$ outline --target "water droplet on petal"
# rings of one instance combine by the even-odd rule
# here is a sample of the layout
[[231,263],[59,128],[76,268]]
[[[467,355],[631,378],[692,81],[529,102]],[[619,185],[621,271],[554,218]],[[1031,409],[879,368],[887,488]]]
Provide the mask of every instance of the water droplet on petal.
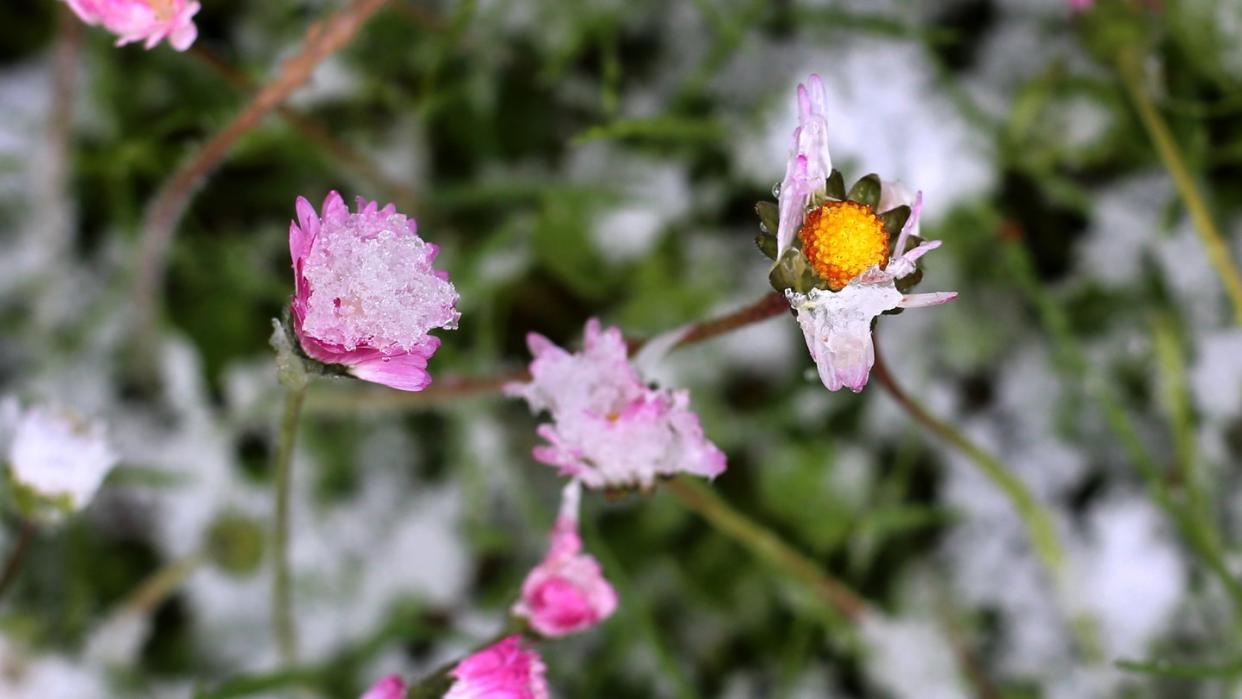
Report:
[[772,189],[772,193],[775,198],[779,199],[782,187],[781,183],[777,182]]

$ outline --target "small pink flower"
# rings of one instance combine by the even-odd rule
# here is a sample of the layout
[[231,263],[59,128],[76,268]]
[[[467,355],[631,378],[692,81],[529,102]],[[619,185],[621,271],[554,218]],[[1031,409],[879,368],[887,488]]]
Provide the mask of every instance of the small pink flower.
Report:
[[359,698],[362,699],[404,699],[406,692],[406,686],[402,678],[396,675],[390,675],[380,679]]
[[799,124],[792,133],[790,154],[785,175],[778,192],[779,222],[777,234],[778,252],[790,246],[802,223],[806,210],[814,194],[824,194],[826,178],[833,172],[827,137],[826,94],[822,81],[817,74],[812,74],[806,84],[799,84],[797,90]]
[[689,410],[689,396],[685,390],[655,389],[645,386],[627,359],[627,346],[618,328],[603,330],[594,318],[586,324],[583,352],[571,354],[534,332],[527,337],[534,359],[529,367],[533,380],[526,384],[510,384],[504,388],[507,394],[524,398],[534,411],[549,410],[554,422],[541,425],[536,432],[549,443],[533,449],[534,459],[560,468],[562,474],[578,478],[589,488],[650,487],[658,476],[684,472],[712,478],[725,470],[725,455],[705,438],[697,416]]
[[427,333],[434,328],[455,329],[460,315],[455,308],[458,296],[446,273],[431,266],[439,248],[420,239],[415,221],[399,214],[391,203],[380,210],[376,203],[357,198],[357,213],[350,213],[338,192],[329,192],[319,217],[306,199],[299,197],[296,202],[297,220],[291,223],[289,241],[295,280],[295,293],[291,305],[294,330],[306,355],[324,364],[342,365],[356,378],[408,391],[423,390],[431,381],[426,364],[439,345],[439,339]]
[[509,637],[464,659],[449,673],[456,679],[443,699],[547,699],[549,695],[544,677],[545,667],[537,652],[524,646],[518,635]]
[[170,46],[179,51],[185,51],[195,40],[198,34],[192,18],[200,9],[199,2],[192,0],[65,0],[69,6],[82,21],[92,26],[101,24],[119,37],[116,42],[118,46],[142,40],[146,49],[150,49],[167,37]]
[[617,596],[610,584],[604,579],[600,565],[591,555],[581,553],[582,545],[578,532],[577,516],[580,485],[576,479],[565,487],[560,515],[550,536],[550,548],[543,561],[530,572],[523,584],[520,600],[513,607],[514,615],[528,619],[531,627],[545,637],[559,637],[586,629],[611,615],[617,606]]
[[1096,0],[1066,0],[1071,10],[1078,12],[1084,11],[1090,9],[1094,4]]

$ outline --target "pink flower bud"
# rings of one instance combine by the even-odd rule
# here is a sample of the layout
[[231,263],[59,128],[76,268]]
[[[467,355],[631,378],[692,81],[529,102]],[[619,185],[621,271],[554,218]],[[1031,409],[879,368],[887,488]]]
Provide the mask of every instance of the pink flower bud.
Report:
[[550,534],[550,548],[543,561],[529,573],[522,587],[521,597],[512,610],[515,615],[526,618],[535,631],[546,637],[558,637],[586,629],[611,615],[617,606],[617,596],[610,584],[604,579],[600,565],[592,556],[581,553],[582,545],[577,529],[577,507],[579,484],[575,479],[566,487],[562,512]]

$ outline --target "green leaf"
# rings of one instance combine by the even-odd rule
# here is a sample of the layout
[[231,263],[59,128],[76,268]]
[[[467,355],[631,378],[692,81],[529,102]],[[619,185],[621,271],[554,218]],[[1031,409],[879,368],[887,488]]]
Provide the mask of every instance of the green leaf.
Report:
[[841,172],[834,168],[826,181],[826,192],[827,196],[838,201],[846,199],[846,192],[844,178]]
[[1115,666],[1129,672],[1150,675],[1187,679],[1230,678],[1242,675],[1242,659],[1236,659],[1219,664],[1175,664],[1164,660],[1147,661],[1117,660]]
[[911,213],[910,206],[902,205],[878,215],[884,226],[886,233],[890,240],[895,240],[908,220]]
[[779,208],[774,202],[768,201],[761,201],[755,204],[755,210],[760,219],[760,223],[764,232],[773,235],[777,233],[779,226]]
[[765,231],[755,235],[755,242],[760,252],[770,259],[775,260],[777,255],[777,240],[774,235]]
[[847,199],[872,207],[873,209],[878,206],[881,194],[881,182],[879,176],[873,173],[865,176],[856,182],[850,189],[847,195]]

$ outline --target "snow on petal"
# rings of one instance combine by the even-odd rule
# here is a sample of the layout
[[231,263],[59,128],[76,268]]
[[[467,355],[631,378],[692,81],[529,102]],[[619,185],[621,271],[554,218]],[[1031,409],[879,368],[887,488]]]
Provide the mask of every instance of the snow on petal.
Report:
[[295,293],[291,303],[294,330],[305,353],[319,362],[345,365],[353,376],[402,390],[417,391],[431,383],[425,365],[439,345],[439,340],[427,333],[436,328],[455,329],[460,314],[456,309],[458,294],[444,272],[431,266],[439,248],[420,239],[412,220],[397,212],[392,204],[383,207],[359,198],[356,213],[350,213],[337,191],[327,195],[319,215],[301,196],[295,204],[297,219],[291,223],[289,244],[295,279]]
[[875,358],[871,330],[871,321],[887,310],[898,308],[903,297],[889,278],[878,282],[853,281],[837,293],[814,288],[807,295],[787,290],[787,298],[795,311],[810,353],[816,364],[821,381],[831,392],[845,387],[857,393],[866,384]]
[[554,419],[537,430],[547,443],[534,449],[535,459],[559,467],[562,474],[578,477],[589,488],[651,487],[657,477],[685,472],[714,478],[725,469],[725,456],[704,435],[697,417],[689,408],[688,393],[645,386],[627,359],[627,346],[618,328],[601,329],[596,320],[587,322],[583,351],[571,354],[536,335],[529,341],[535,357],[530,366],[531,382],[506,385],[507,394],[525,399],[533,411],[547,410]]
[[46,498],[65,498],[72,510],[80,510],[88,504],[119,459],[109,442],[102,424],[84,422],[73,414],[45,407],[32,407],[21,413],[12,432],[7,458],[12,477],[15,481]]

